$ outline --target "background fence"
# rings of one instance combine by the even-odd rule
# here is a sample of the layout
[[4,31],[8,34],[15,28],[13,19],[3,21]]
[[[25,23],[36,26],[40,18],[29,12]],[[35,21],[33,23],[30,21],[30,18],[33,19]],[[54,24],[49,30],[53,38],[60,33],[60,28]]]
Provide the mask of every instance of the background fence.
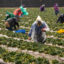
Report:
[[0,0],[0,7],[17,7],[21,5],[21,0]]
[[45,4],[47,8],[48,7],[51,7],[55,4],[53,3],[58,3],[60,7],[61,6],[64,6],[64,0],[0,0],[0,7],[17,7],[21,5],[22,4],[27,7],[40,7],[40,5]]

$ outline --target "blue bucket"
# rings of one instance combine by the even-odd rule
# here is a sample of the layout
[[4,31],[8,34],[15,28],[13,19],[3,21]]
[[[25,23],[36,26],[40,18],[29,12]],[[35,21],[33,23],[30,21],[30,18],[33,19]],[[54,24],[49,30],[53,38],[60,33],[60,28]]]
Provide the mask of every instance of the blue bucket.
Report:
[[14,32],[17,33],[21,33],[25,34],[26,33],[25,29],[20,29]]

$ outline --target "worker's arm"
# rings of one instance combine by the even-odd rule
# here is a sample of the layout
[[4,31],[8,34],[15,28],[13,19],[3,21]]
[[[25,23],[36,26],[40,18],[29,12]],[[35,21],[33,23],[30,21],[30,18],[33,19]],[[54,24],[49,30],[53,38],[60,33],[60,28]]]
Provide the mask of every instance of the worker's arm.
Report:
[[33,32],[34,25],[32,25],[28,35],[30,37],[27,39],[31,40],[32,30]]
[[[19,26],[18,22],[15,22],[14,27],[14,29],[18,29],[19,27]],[[17,26],[17,27],[16,28],[16,26]]]
[[27,39],[31,40],[32,30],[32,29],[31,27],[29,34],[28,33],[29,38]]
[[32,26],[31,28],[28,35],[29,35],[30,38],[32,34]]
[[47,24],[44,22],[43,24],[43,28],[41,29],[44,33],[45,32],[50,30]]

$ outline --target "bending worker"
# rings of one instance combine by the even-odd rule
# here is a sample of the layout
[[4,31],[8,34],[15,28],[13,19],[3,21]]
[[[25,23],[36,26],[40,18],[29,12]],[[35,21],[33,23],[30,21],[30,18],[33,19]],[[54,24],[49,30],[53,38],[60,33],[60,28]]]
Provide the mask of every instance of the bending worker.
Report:
[[18,21],[16,17],[12,17],[14,18],[9,18],[5,21],[5,25],[7,29],[12,31],[13,30],[17,30],[19,27]]
[[63,23],[64,23],[64,14],[61,14],[58,19],[57,22],[58,24],[58,22]]

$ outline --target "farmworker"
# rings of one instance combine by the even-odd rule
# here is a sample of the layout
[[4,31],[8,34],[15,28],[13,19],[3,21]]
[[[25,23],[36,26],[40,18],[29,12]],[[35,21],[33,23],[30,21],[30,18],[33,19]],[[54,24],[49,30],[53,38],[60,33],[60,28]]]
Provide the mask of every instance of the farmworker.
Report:
[[58,24],[58,22],[63,23],[64,23],[64,14],[61,14],[58,19],[57,22]]
[[14,15],[20,17],[25,16],[23,15],[28,15],[28,13],[26,9],[27,8],[25,8],[22,6],[21,6],[13,12]]
[[22,12],[20,8],[19,8],[17,9],[12,13],[16,16],[21,16]]
[[59,8],[57,3],[55,3],[54,6],[55,15],[57,15],[59,12]]
[[13,30],[17,30],[19,28],[18,19],[15,17],[11,18],[7,18],[9,19],[5,20],[5,25],[7,29],[13,31]]
[[12,18],[16,16],[12,13],[7,11],[6,13],[6,17],[5,20],[9,19],[7,18]]
[[47,24],[43,21],[42,20],[40,17],[39,15],[36,20],[32,25],[28,35],[29,35],[29,38],[27,39],[31,40],[31,37],[33,41],[36,42],[40,42],[45,43],[46,39],[46,31],[49,31],[49,28]]
[[45,9],[45,5],[44,4],[40,6],[40,11],[44,11]]

